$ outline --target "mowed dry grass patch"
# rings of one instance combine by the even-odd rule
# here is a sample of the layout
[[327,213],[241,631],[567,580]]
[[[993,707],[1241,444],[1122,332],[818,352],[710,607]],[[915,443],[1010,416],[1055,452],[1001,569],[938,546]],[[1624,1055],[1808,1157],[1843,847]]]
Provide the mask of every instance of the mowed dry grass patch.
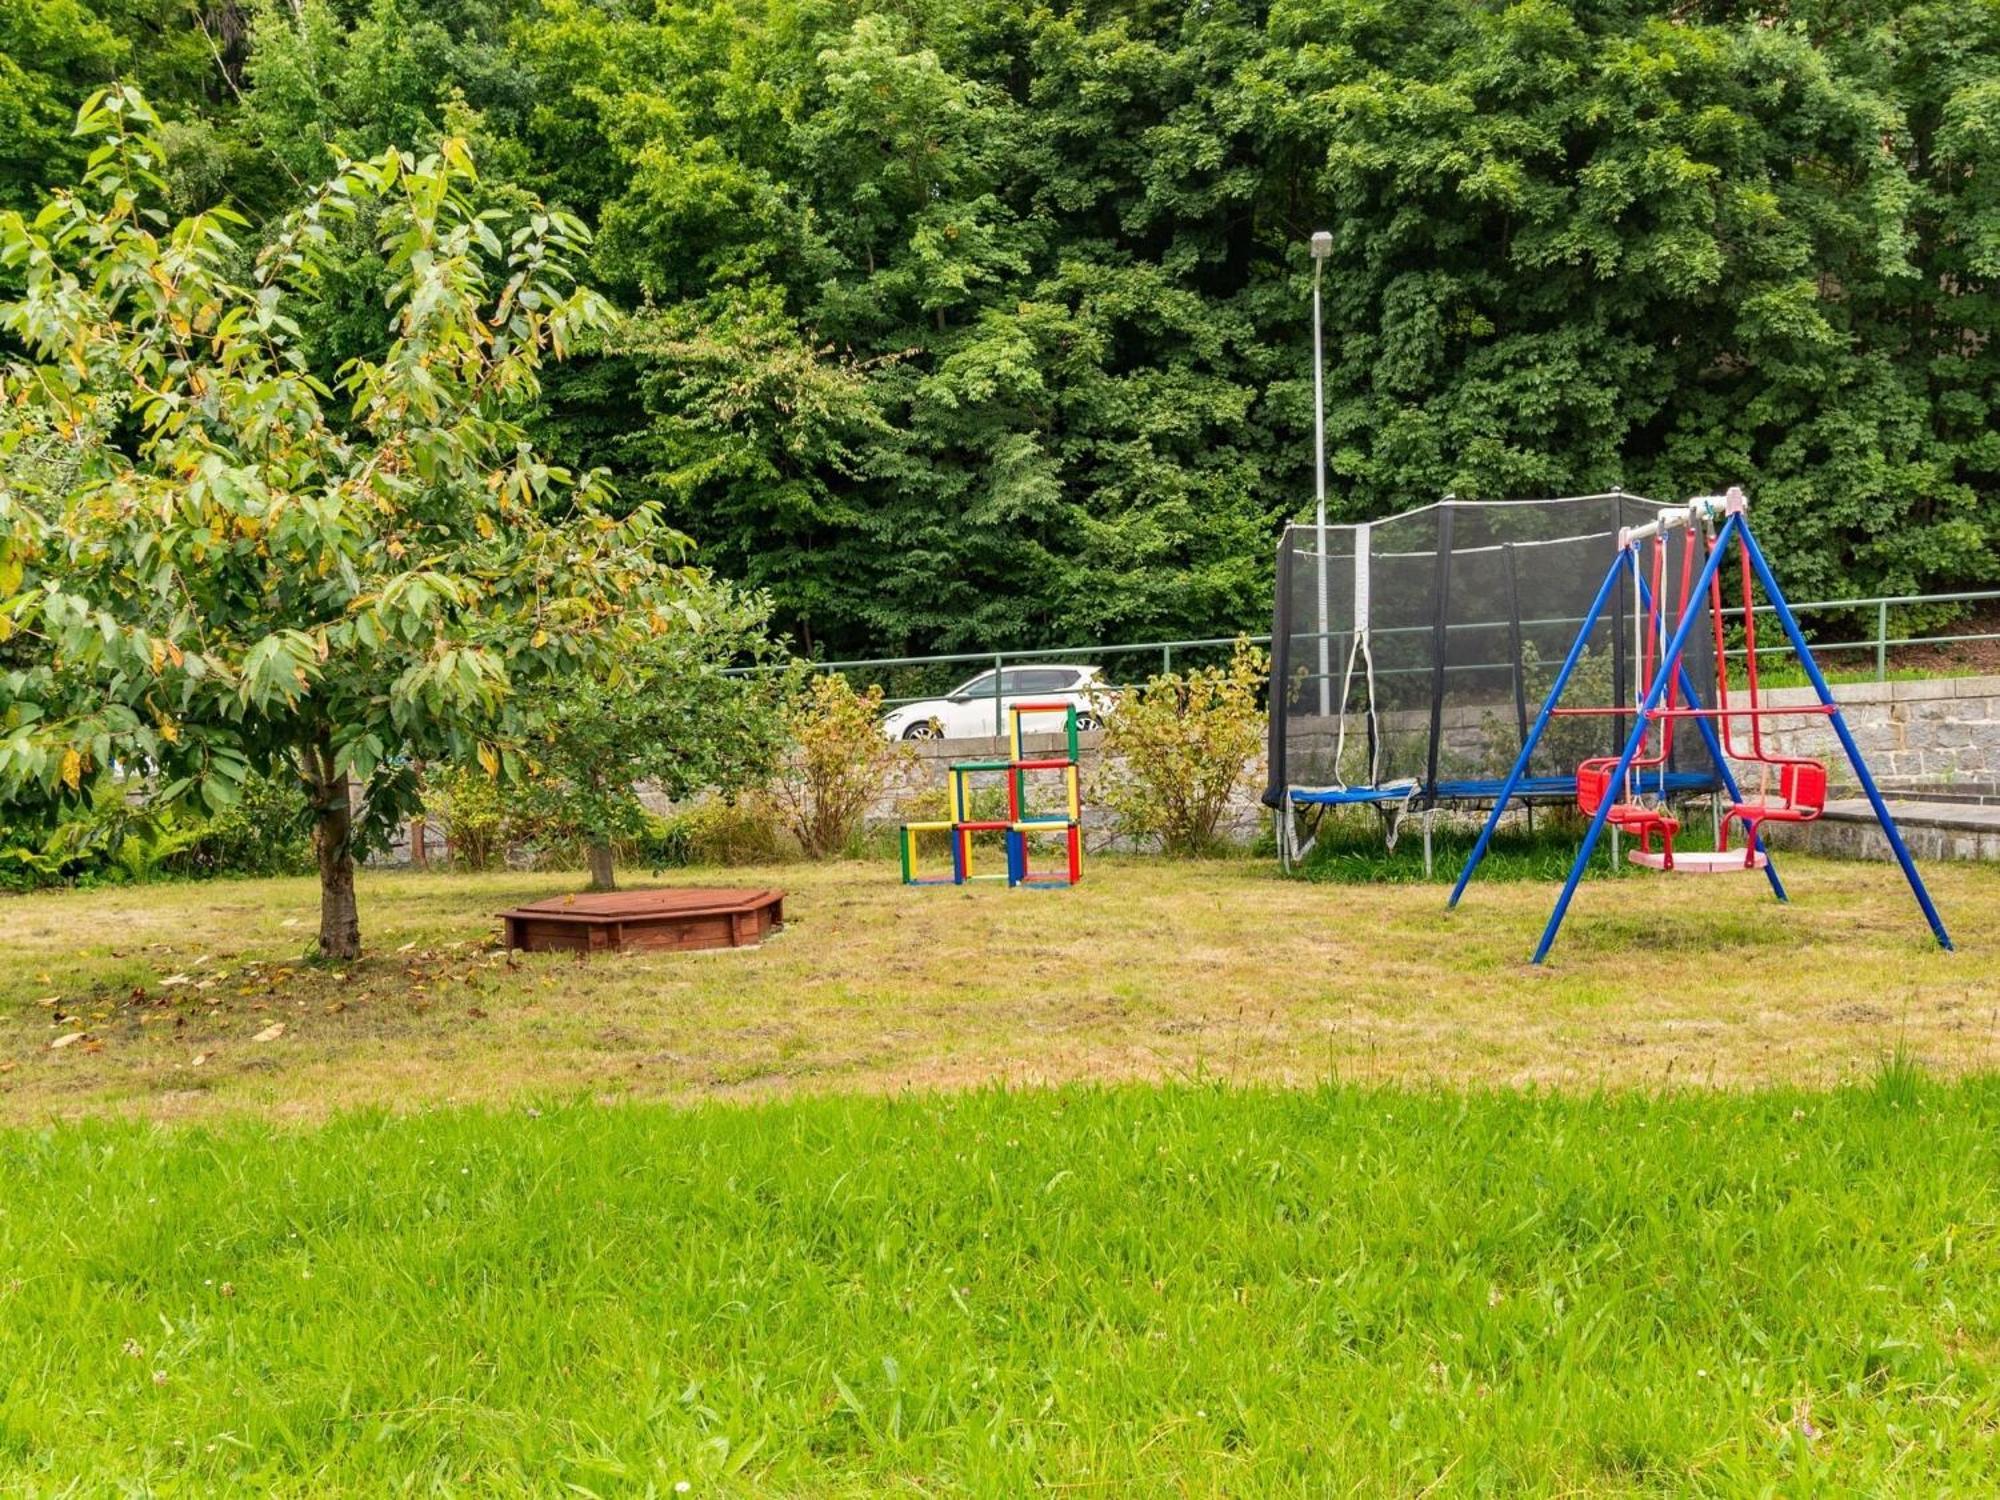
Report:
[[1636,876],[1586,885],[1549,967],[1524,962],[1555,893],[1540,882],[1477,885],[1454,914],[1437,888],[1316,885],[1286,880],[1258,861],[1097,860],[1078,890],[904,889],[882,862],[687,873],[650,883],[778,884],[787,890],[788,931],[758,951],[578,960],[498,953],[496,910],[576,886],[566,875],[365,873],[361,891],[368,958],[339,970],[300,961],[314,931],[316,888],[306,880],[171,885],[0,899],[0,1119],[15,1122],[111,1110],[169,1119],[243,1109],[310,1118],[351,1104],[404,1108],[535,1094],[693,1098],[807,1091],[1202,1077],[1300,1084],[1335,1078],[1418,1083],[1601,1086],[1830,1084],[1866,1071],[1898,1043],[1943,1074],[2000,1067],[2000,871],[1957,865],[1926,871],[1961,951],[1936,951],[1893,867],[1789,857],[1790,908],[1773,904],[1760,881]]

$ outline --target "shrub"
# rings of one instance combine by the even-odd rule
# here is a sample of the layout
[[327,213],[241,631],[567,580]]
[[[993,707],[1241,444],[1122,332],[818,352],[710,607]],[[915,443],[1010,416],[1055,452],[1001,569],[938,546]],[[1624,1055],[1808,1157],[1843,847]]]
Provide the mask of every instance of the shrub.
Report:
[[776,863],[786,856],[784,833],[775,808],[766,796],[751,795],[732,800],[718,796],[705,797],[662,818],[653,818],[647,832],[634,843],[633,860],[655,868],[689,865],[740,865]]
[[425,779],[424,806],[426,817],[436,821],[445,831],[452,860],[465,869],[476,871],[489,869],[502,860],[510,837],[506,800],[496,779],[477,766],[449,765],[432,769]]
[[171,874],[193,877],[228,875],[265,876],[307,874],[317,869],[310,836],[311,816],[303,783],[289,777],[267,777],[253,773],[244,779],[237,802],[186,831],[190,834],[183,846],[165,858],[164,867]]
[[1099,703],[1107,761],[1091,793],[1113,816],[1122,832],[1139,839],[1156,840],[1167,854],[1186,856],[1213,849],[1220,820],[1231,798],[1253,770],[1266,730],[1259,697],[1269,669],[1266,654],[1239,640],[1227,666],[1166,673]]
[[879,684],[858,694],[844,677],[834,673],[818,673],[795,685],[785,708],[785,727],[793,748],[774,778],[772,796],[781,818],[808,858],[826,858],[845,853],[858,839],[868,802],[891,768],[909,758],[910,751],[886,738],[879,727],[883,694]]
[[206,816],[182,806],[147,807],[132,800],[133,784],[106,776],[85,801],[36,811],[12,810],[0,835],[0,890],[24,890],[50,886],[142,883],[164,877],[268,876],[307,873],[315,868],[308,830],[310,821],[303,786],[290,778],[269,778],[253,773],[243,779],[238,803]]

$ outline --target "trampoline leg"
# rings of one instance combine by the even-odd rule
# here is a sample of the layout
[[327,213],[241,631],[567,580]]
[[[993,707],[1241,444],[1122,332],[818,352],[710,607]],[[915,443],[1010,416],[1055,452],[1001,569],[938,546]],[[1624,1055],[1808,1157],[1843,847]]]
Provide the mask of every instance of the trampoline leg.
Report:
[[1427,881],[1433,876],[1433,869],[1432,810],[1427,808],[1423,816],[1423,850],[1424,872]]
[[1622,852],[1621,832],[1615,824],[1610,831],[1611,864],[1614,871],[1619,868]]

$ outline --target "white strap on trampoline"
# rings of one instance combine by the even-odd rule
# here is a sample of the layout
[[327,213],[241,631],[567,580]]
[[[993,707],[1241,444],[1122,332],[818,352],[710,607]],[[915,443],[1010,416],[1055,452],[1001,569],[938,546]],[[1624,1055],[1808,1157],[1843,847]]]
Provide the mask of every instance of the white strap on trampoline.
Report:
[[[1370,558],[1371,524],[1363,523],[1354,528],[1352,636],[1343,671],[1335,752],[1332,767],[1337,790],[1347,790],[1342,770],[1348,719],[1348,707],[1357,655],[1363,660],[1367,698],[1367,713],[1373,721],[1375,697],[1372,651],[1370,644]],[[1371,753],[1367,784],[1373,785],[1376,773],[1375,756]]]

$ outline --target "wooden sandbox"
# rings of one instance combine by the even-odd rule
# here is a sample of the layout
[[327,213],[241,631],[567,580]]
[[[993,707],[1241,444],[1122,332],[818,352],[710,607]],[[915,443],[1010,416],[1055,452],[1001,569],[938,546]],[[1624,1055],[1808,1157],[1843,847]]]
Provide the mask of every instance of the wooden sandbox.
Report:
[[768,889],[712,888],[662,888],[642,890],[578,894],[530,903],[499,914],[505,925],[505,946],[530,951],[678,951],[758,945],[769,932],[783,928],[782,890]]

